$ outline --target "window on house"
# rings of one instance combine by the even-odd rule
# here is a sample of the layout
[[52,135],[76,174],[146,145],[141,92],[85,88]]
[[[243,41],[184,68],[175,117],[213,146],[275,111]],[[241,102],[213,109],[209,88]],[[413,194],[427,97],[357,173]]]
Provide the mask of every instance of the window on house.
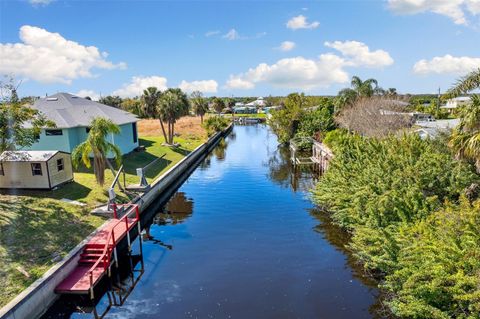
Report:
[[133,138],[133,142],[136,143],[137,143],[138,140],[137,129],[136,123],[132,123]]
[[41,163],[32,163],[31,165],[32,171],[32,175],[35,176],[42,176],[42,170]]
[[4,176],[5,175],[4,170],[3,163],[0,163],[0,175]]
[[47,136],[56,136],[63,135],[63,131],[60,129],[49,129],[45,131]]
[[57,171],[63,171],[64,169],[64,162],[63,158],[59,159],[57,161]]

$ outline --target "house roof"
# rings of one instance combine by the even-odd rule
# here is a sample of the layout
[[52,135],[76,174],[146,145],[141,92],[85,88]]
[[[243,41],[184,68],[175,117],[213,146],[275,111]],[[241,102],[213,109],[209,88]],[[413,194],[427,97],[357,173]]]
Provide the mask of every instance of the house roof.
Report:
[[4,151],[0,156],[0,162],[43,162],[47,161],[60,151]]
[[462,96],[460,97],[452,98],[451,101],[465,101],[467,102],[471,100],[471,97],[467,96]]
[[446,120],[426,121],[417,121],[416,124],[422,128],[430,128],[440,130],[446,130],[455,128],[460,122],[459,119],[448,119]]
[[43,113],[49,119],[56,123],[57,128],[88,127],[93,119],[97,117],[104,117],[112,120],[115,124],[119,125],[136,122],[138,121],[137,117],[129,112],[86,99],[67,93],[59,93],[48,97],[37,100],[31,107],[36,109]]

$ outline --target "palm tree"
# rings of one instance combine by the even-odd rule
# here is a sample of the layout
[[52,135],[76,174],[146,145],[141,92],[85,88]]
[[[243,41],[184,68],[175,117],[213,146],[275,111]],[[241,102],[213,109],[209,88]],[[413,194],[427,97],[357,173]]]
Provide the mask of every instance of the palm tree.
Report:
[[143,113],[150,118],[155,118],[159,119],[160,124],[165,141],[167,142],[167,137],[164,125],[163,123],[165,119],[158,113],[157,105],[161,96],[162,96],[162,92],[155,87],[149,87],[143,91],[142,100]]
[[353,89],[357,94],[357,96],[364,97],[369,97],[373,96],[375,92],[378,88],[378,83],[376,79],[371,78],[364,81],[363,81],[357,76],[353,76],[351,82],[351,86]]
[[108,134],[120,134],[120,128],[109,119],[98,117],[93,119],[90,125],[90,130],[87,139],[73,150],[72,155],[72,162],[76,169],[82,162],[87,168],[91,168],[90,155],[93,155],[94,171],[97,183],[103,186],[105,179],[105,171],[106,165],[111,166],[107,157],[109,153],[112,153],[117,166],[121,164],[122,157],[120,149],[115,145],[109,142],[107,139]]
[[200,116],[201,120],[201,124],[203,124],[203,117],[208,110],[208,104],[207,100],[203,97],[203,94],[199,91],[193,91],[191,95],[191,103],[193,110],[196,115]]
[[159,91],[156,87],[149,87],[143,91],[143,94],[141,98],[142,102],[143,111],[146,116],[151,118],[155,118],[156,114],[156,107],[158,100],[163,92]]
[[[474,93],[471,97],[471,103],[464,106],[459,110],[460,124],[453,130],[449,144],[456,152],[457,158],[466,158],[474,161],[477,170],[480,174],[480,95]],[[446,93],[445,97],[450,98],[463,94],[465,94],[480,87],[480,69],[478,69],[461,78],[454,87],[453,87]]]
[[480,67],[476,70],[471,72],[465,76],[459,79],[455,85],[448,91],[446,93],[444,97],[447,98],[453,98],[467,93],[480,87]]
[[223,110],[225,106],[224,102],[221,98],[215,97],[212,100],[212,105],[214,110],[218,113],[219,113]]
[[188,114],[189,104],[188,99],[186,95],[181,89],[177,88],[170,88],[165,91],[160,98],[157,104],[157,111],[159,116],[162,120],[166,120],[168,124],[168,134],[165,140],[167,144],[173,145],[174,137],[174,127],[176,120],[185,115]]
[[337,112],[346,105],[351,105],[359,97],[370,97],[374,95],[383,95],[384,90],[379,87],[376,79],[371,78],[363,81],[357,76],[353,76],[351,80],[351,88],[347,88],[343,89],[338,93],[337,98],[335,102],[336,106],[336,112]]

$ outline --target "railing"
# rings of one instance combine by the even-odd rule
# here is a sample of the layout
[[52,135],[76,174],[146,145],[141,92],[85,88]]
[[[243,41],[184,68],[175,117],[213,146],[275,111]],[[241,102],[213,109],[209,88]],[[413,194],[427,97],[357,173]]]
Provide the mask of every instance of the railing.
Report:
[[[103,260],[103,269],[105,273],[110,266],[112,251],[112,247],[114,251],[116,246],[115,231],[116,227],[124,222],[125,222],[125,228],[127,235],[131,228],[138,222],[140,218],[138,205],[134,204],[114,204],[114,218],[117,219],[117,207],[131,207],[124,216],[117,221],[110,231],[107,237],[106,243],[101,255],[89,270],[90,290],[91,295],[93,296],[93,288],[94,284],[93,279],[93,275],[95,270]],[[135,213],[133,220],[134,222],[129,226],[129,218],[132,213]],[[109,245],[112,240],[112,245]]]

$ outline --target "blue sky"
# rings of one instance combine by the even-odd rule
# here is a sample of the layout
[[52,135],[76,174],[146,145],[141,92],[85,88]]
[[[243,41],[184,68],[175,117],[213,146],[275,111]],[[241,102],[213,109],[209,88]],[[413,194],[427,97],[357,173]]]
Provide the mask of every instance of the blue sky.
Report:
[[432,93],[440,87],[445,90],[461,75],[480,66],[480,0],[298,1],[60,1],[38,0],[24,1],[0,0],[0,74],[15,74],[17,79],[24,79],[20,88],[20,95],[43,95],[62,91],[96,96],[115,93],[124,96],[138,95],[145,86],[155,85],[161,88],[179,86],[187,91],[199,89],[207,95],[230,96],[253,96],[284,95],[294,91],[303,91],[309,94],[334,94],[347,85],[351,75],[377,78],[382,88],[395,87],[401,93]]

